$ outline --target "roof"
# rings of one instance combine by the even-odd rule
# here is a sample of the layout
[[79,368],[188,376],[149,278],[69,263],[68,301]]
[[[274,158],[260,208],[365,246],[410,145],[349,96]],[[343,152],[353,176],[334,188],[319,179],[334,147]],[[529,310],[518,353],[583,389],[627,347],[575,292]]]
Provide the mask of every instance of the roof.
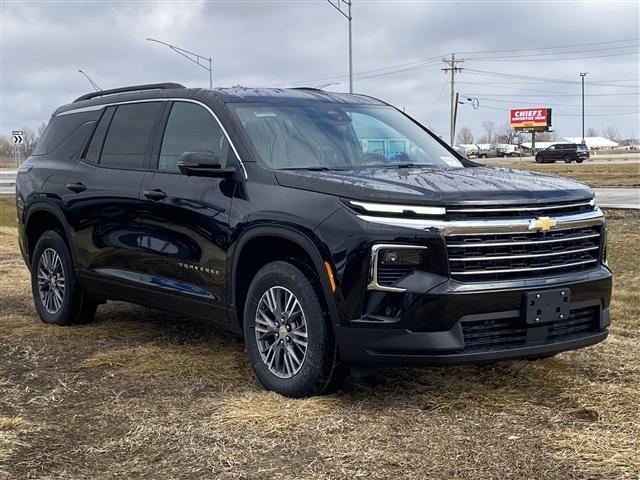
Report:
[[238,87],[214,89],[211,91],[225,97],[227,103],[253,102],[284,103],[299,101],[318,101],[353,104],[374,104],[383,105],[385,103],[375,98],[363,95],[331,92],[312,88],[260,88]]
[[[166,86],[155,89],[132,90],[128,87],[116,89],[111,93],[105,90],[104,95],[83,99],[89,95],[82,96],[74,102],[61,106],[55,113],[97,105],[122,102],[168,98],[188,98],[220,104],[233,103],[272,103],[289,104],[311,102],[325,102],[347,104],[387,105],[382,101],[365,95],[329,92],[317,89],[303,88],[259,88],[237,87],[211,89],[185,88],[177,84],[157,84]],[[173,85],[177,88],[166,88]],[[139,87],[149,87],[143,85]]]
[[[589,148],[598,148],[617,147],[618,143],[610,140],[603,137],[584,137],[585,142]],[[582,143],[582,137],[563,137],[563,141],[564,140],[570,143]]]

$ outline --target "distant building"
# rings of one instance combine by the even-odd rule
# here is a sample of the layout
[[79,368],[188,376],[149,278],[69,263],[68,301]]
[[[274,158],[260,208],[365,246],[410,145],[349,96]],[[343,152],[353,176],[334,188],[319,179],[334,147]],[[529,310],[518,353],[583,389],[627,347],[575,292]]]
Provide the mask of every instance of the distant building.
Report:
[[[620,145],[618,143],[603,137],[585,137],[585,142],[589,149],[611,149],[616,148]],[[563,137],[563,140],[567,143],[582,143],[582,137]],[[560,143],[566,143],[564,142],[557,142]]]

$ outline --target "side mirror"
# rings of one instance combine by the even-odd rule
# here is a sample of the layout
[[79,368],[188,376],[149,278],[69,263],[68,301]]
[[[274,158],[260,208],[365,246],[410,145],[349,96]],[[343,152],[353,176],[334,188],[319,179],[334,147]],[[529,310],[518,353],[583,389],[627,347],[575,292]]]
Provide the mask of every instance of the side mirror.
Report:
[[232,176],[235,172],[235,168],[223,168],[219,157],[211,151],[199,151],[197,152],[184,152],[179,158],[177,164],[181,173],[188,176],[199,176],[208,177],[227,178]]

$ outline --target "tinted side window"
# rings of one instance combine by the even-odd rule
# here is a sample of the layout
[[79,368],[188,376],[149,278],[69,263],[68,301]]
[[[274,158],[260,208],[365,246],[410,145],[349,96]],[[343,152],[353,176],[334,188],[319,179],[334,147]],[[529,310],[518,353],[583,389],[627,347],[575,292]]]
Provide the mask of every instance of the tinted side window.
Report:
[[100,165],[113,168],[140,169],[144,167],[145,155],[154,125],[161,111],[162,102],[149,102],[134,104],[122,105],[118,106],[112,120],[105,140],[100,159]]
[[51,153],[57,148],[74,132],[85,123],[95,121],[99,116],[99,111],[84,112],[62,115],[52,117],[46,129],[38,143],[32,155],[43,155]]
[[115,111],[115,107],[107,107],[105,110],[96,128],[85,155],[85,160],[86,160],[92,163],[98,163],[100,155],[108,127]]
[[185,102],[175,102],[172,107],[165,130],[161,147],[158,165],[159,170],[174,172],[178,172],[177,163],[178,159],[184,152],[197,151],[211,151],[219,157],[223,168],[226,166],[229,149],[229,144],[221,128],[209,112],[201,106]]

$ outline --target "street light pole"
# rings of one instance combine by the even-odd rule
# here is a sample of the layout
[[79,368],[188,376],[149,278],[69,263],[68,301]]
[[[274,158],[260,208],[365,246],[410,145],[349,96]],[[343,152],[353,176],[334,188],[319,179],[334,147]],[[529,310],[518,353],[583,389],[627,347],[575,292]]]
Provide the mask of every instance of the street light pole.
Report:
[[[327,0],[336,10],[348,20],[348,43],[349,65],[349,93],[353,93],[353,66],[352,43],[352,0]],[[341,9],[343,4],[347,6],[347,10],[346,12]]]
[[96,91],[100,91],[103,89],[95,82],[94,82],[92,78],[86,73],[82,70],[80,69],[77,71],[83,75],[83,76],[87,78],[87,79],[91,85],[95,90]]
[[[150,38],[146,38],[147,41],[154,42],[164,45],[168,47],[172,50],[181,55],[205,70],[209,72],[209,89],[213,88],[212,61],[212,57],[206,57],[187,50],[165,42],[156,39]],[[208,61],[208,67],[204,64],[199,62],[204,61]]]
[[584,84],[586,75],[590,72],[582,72],[580,73],[581,79],[582,95],[582,143],[585,144],[585,116],[584,95]]

